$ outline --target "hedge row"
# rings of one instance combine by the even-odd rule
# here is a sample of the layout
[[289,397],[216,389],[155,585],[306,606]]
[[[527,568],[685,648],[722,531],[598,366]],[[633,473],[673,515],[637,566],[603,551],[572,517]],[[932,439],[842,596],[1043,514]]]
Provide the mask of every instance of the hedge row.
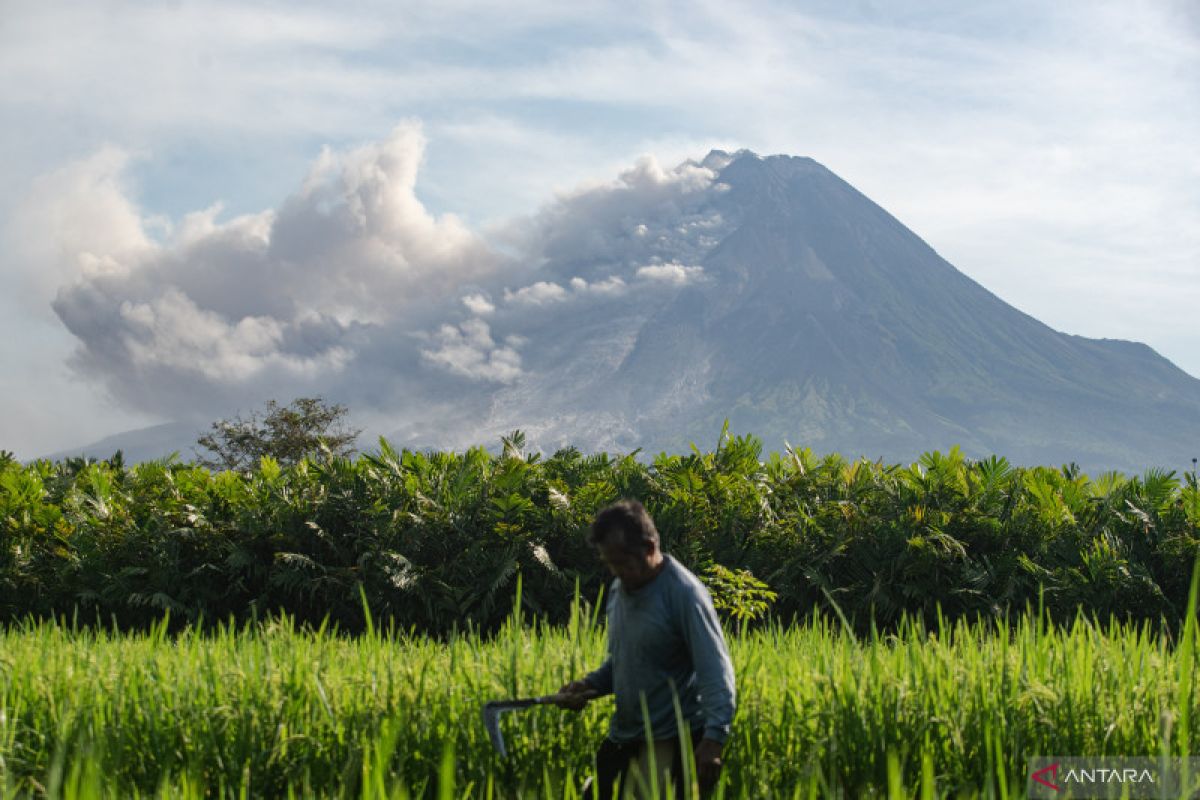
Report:
[[526,613],[564,620],[577,585],[585,597],[598,598],[607,580],[584,536],[595,510],[620,497],[639,497],[655,517],[666,550],[709,579],[719,605],[734,616],[753,618],[766,596],[755,579],[776,594],[771,613],[787,620],[832,613],[859,630],[893,627],[903,616],[996,617],[1042,604],[1052,618],[1067,619],[1080,609],[1099,618],[1178,622],[1185,612],[1190,569],[1200,550],[1200,498],[1195,475],[1152,470],[1134,478],[1111,472],[1091,479],[1074,468],[1014,468],[1002,457],[971,461],[956,450],[926,453],[909,466],[790,451],[763,456],[759,439],[724,435],[716,451],[642,459],[564,449],[548,457],[523,452],[523,438],[515,432],[497,453],[397,451],[386,443],[356,459],[314,458],[283,469],[268,457],[252,473],[216,472],[172,459],[127,467],[119,460],[18,463],[0,456],[0,620],[63,615],[123,627],[143,627],[169,610],[175,624],[265,616],[281,610],[316,626],[327,619],[349,631],[362,626],[364,596],[376,620],[437,635],[467,627],[494,630],[511,611],[519,574]]

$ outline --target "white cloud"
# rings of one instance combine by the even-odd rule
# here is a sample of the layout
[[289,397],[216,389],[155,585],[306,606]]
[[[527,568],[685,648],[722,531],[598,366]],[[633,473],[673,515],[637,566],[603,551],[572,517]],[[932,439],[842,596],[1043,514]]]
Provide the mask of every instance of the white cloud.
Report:
[[436,349],[422,350],[422,356],[430,362],[444,368],[453,373],[473,380],[510,383],[521,377],[521,358],[515,349],[517,340],[512,338],[503,346],[497,346],[492,338],[488,324],[483,320],[472,318],[459,325],[443,325],[434,337]]
[[[594,303],[626,294],[632,280],[678,286],[701,277],[701,268],[657,262],[656,251],[699,246],[724,223],[709,210],[714,173],[689,161],[671,169],[645,157],[612,180],[562,194],[531,219],[514,222],[509,241],[523,243],[502,258],[452,214],[432,215],[414,193],[426,142],[418,126],[403,123],[384,141],[344,151],[323,150],[296,190],[279,207],[225,219],[220,202],[169,223],[142,215],[121,182],[128,159],[111,150],[41,180],[29,224],[42,248],[29,257],[50,263],[59,288],[52,307],[79,344],[71,362],[79,374],[98,380],[126,407],[163,415],[221,413],[251,397],[337,392],[371,413],[385,413],[400,397],[435,396],[452,376],[485,383],[514,384],[526,374],[522,351],[541,352],[563,304]],[[585,257],[609,254],[581,274],[553,279],[537,265],[573,241]],[[504,286],[512,275],[539,278],[515,289]],[[406,369],[425,364],[420,381]],[[471,316],[453,323],[458,308]]]
[[619,276],[611,275],[603,280],[591,282],[579,276],[571,278],[567,283],[567,288],[554,282],[540,281],[514,291],[506,289],[504,293],[504,302],[508,305],[518,307],[540,307],[552,305],[575,299],[600,296],[613,297],[624,294],[628,287],[627,283]]
[[[415,195],[416,178],[425,143],[418,127],[405,123],[384,141],[341,153],[325,150],[299,189],[280,208],[220,221],[220,205],[186,216],[162,243],[153,243],[144,232],[146,225],[115,181],[123,162],[111,155],[91,159],[45,184],[90,187],[90,193],[53,193],[39,206],[41,217],[61,224],[40,229],[50,250],[75,267],[73,279],[60,288],[53,309],[81,343],[74,363],[87,374],[102,375],[112,391],[134,407],[180,413],[178,378],[236,390],[271,381],[330,381],[350,360],[368,330],[385,330],[407,317],[424,315],[459,292],[462,285],[491,273],[499,262],[489,249],[454,216],[431,216]],[[195,392],[195,403],[212,403],[212,392]],[[482,311],[485,297],[468,298]]]
[[[604,297],[617,297],[625,294],[629,288],[629,283],[618,275],[611,275],[601,280],[593,281],[577,276],[567,281],[567,288],[554,282],[540,281],[514,291],[506,289],[503,298],[505,305],[521,308],[546,307],[577,299]],[[704,268],[699,266],[686,266],[672,262],[663,264],[654,264],[638,267],[632,275],[633,279],[643,282],[682,286],[704,279]],[[475,315],[486,315],[495,311],[495,307],[481,295],[472,295],[462,299],[465,306]]]
[[[646,248],[658,246],[663,251],[688,244],[675,231],[681,223],[687,221],[709,200],[715,174],[709,169],[687,161],[672,169],[663,168],[654,157],[646,156],[639,159],[635,166],[620,173],[616,180],[595,184],[564,194],[555,202],[543,208],[526,231],[524,245],[549,260],[591,262],[605,269],[646,253]],[[600,279],[601,275],[579,275],[590,280]]]
[[568,294],[563,287],[555,283],[546,281],[540,281],[529,286],[524,287],[514,292],[505,289],[504,299],[506,303],[517,305],[541,306],[565,300]]
[[55,291],[65,282],[80,276],[87,278],[123,274],[133,265],[152,255],[157,248],[146,228],[155,221],[144,219],[135,204],[129,199],[123,176],[132,159],[128,153],[113,147],[105,147],[92,156],[57,169],[35,181],[7,227],[6,234],[12,248],[6,263],[16,280],[41,307],[46,308]]
[[436,219],[415,196],[416,177],[426,144],[417,124],[403,124],[383,143],[366,145],[341,156],[326,149],[299,191],[281,207],[272,233],[271,258],[290,264],[303,264],[309,281],[304,293],[310,306],[330,306],[335,314],[377,320],[391,317],[398,307],[425,297],[442,297],[471,278],[488,273],[496,259],[456,216],[448,214]]
[[[118,314],[125,324],[124,343],[134,368],[141,369],[160,367],[197,373],[207,381],[218,383],[237,383],[256,379],[273,367],[299,377],[334,376],[344,365],[350,353],[343,347],[329,347],[313,357],[282,352],[286,325],[270,317],[244,317],[231,325],[216,313],[202,309],[176,289],[168,289],[159,297],[148,303],[122,302]],[[308,320],[298,320],[302,326]]]
[[643,266],[637,269],[636,276],[640,279],[651,281],[658,281],[681,285],[693,282],[702,278],[704,272],[703,267],[695,266],[686,266],[676,263],[668,263]]
[[495,306],[486,295],[479,293],[475,293],[462,297],[461,301],[466,308],[475,315],[483,316],[495,312]]
[[626,282],[618,276],[613,275],[603,280],[589,283],[586,279],[576,277],[571,279],[570,284],[572,291],[578,295],[590,294],[608,296],[618,296],[624,293],[628,287]]

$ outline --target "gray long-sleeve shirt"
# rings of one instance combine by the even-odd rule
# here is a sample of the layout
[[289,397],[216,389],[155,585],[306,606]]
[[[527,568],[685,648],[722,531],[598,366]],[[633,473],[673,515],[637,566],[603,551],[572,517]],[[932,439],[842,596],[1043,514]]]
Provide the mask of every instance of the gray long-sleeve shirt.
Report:
[[607,604],[608,657],[601,667],[583,679],[601,694],[615,693],[616,709],[610,724],[609,738],[619,742],[642,740],[646,735],[640,695],[645,695],[653,737],[659,739],[679,735],[671,686],[675,686],[685,724],[692,729],[703,726],[705,737],[722,743],[728,737],[736,703],[733,667],[709,592],[699,579],[669,555],[664,555],[666,565],[654,579],[634,593],[625,589],[618,578],[612,583]]

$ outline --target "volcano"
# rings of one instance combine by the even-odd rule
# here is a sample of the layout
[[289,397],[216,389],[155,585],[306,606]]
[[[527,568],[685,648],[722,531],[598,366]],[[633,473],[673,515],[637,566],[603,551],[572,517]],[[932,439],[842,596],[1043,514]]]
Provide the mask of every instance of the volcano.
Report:
[[[959,446],[972,457],[1000,454],[1019,464],[1078,464],[1091,470],[1188,467],[1200,444],[1200,382],[1143,344],[1123,340],[1090,339],[1059,332],[1009,305],[957,269],[886,211],[811,158],[713,151],[699,164],[717,175],[702,199],[670,222],[674,236],[658,236],[641,255],[657,263],[702,267],[703,279],[679,286],[668,296],[622,296],[549,315],[521,332],[530,341],[523,380],[488,394],[475,410],[493,431],[524,428],[540,446],[686,451],[691,442],[711,448],[726,418],[735,432],[754,432],[772,449],[784,444],[894,461],[910,461],[924,451]],[[550,253],[542,276],[555,281],[602,281],[620,268],[603,254]],[[646,238],[647,226],[625,218],[618,223]]]
[[[715,151],[668,171],[647,158],[613,182],[564,195],[506,229],[507,250],[496,245],[485,268],[469,269],[470,286],[451,282],[381,321],[373,306],[344,324],[329,315],[271,318],[293,300],[257,295],[263,317],[206,315],[231,325],[277,323],[279,354],[249,362],[333,364],[291,376],[285,387],[267,378],[217,381],[186,359],[175,366],[172,340],[160,343],[127,311],[159,273],[143,270],[136,281],[108,277],[64,291],[59,302],[69,321],[100,322],[76,331],[113,387],[169,384],[167,417],[192,400],[192,419],[111,438],[82,452],[103,457],[125,444],[141,458],[177,450],[187,455],[208,421],[270,398],[263,392],[307,392],[343,403],[399,446],[443,449],[496,444],[501,436],[520,428],[529,446],[548,452],[570,445],[585,451],[687,452],[692,444],[711,449],[727,419],[733,432],[757,434],[769,450],[793,446],[899,463],[957,445],[971,458],[999,454],[1018,464],[1076,464],[1090,471],[1188,468],[1200,449],[1200,382],[1143,344],[1060,333],[1006,303],[950,264],[887,212],[812,158]],[[185,336],[195,354],[220,363],[224,342],[201,340],[211,326]],[[263,257],[271,276],[289,274],[289,263]],[[170,283],[162,297],[178,305],[182,290]]]

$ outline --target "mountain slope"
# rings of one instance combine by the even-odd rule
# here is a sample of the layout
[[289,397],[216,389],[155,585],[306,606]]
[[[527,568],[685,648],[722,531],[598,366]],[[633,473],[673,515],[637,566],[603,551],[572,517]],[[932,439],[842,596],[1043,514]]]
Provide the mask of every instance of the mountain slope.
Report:
[[177,452],[182,460],[193,459],[197,439],[206,426],[194,423],[169,422],[162,424],[124,432],[109,436],[87,445],[43,456],[51,460],[61,460],[82,456],[97,460],[108,459],[120,450],[126,463],[156,460]]
[[[726,417],[736,430],[759,433],[773,448],[786,439],[793,444],[902,461],[925,450],[958,444],[975,456],[998,452],[1024,464],[1077,462],[1090,468],[1142,469],[1152,464],[1182,468],[1200,439],[1200,383],[1142,344],[1063,335],[1012,307],[960,272],[885,211],[812,159],[713,153],[707,161],[727,161],[708,210],[724,222],[724,235],[701,259],[707,280],[681,288],[665,303],[646,306],[623,300],[591,311],[600,321],[558,319],[553,338],[564,354],[599,349],[613,355],[610,365],[593,359],[584,377],[572,377],[570,360],[540,352],[543,369],[523,386],[501,391],[493,409],[510,424],[533,427],[545,444],[589,441],[675,450],[713,438]],[[623,329],[628,341],[618,346],[610,329]],[[564,279],[578,264],[557,271]]]

